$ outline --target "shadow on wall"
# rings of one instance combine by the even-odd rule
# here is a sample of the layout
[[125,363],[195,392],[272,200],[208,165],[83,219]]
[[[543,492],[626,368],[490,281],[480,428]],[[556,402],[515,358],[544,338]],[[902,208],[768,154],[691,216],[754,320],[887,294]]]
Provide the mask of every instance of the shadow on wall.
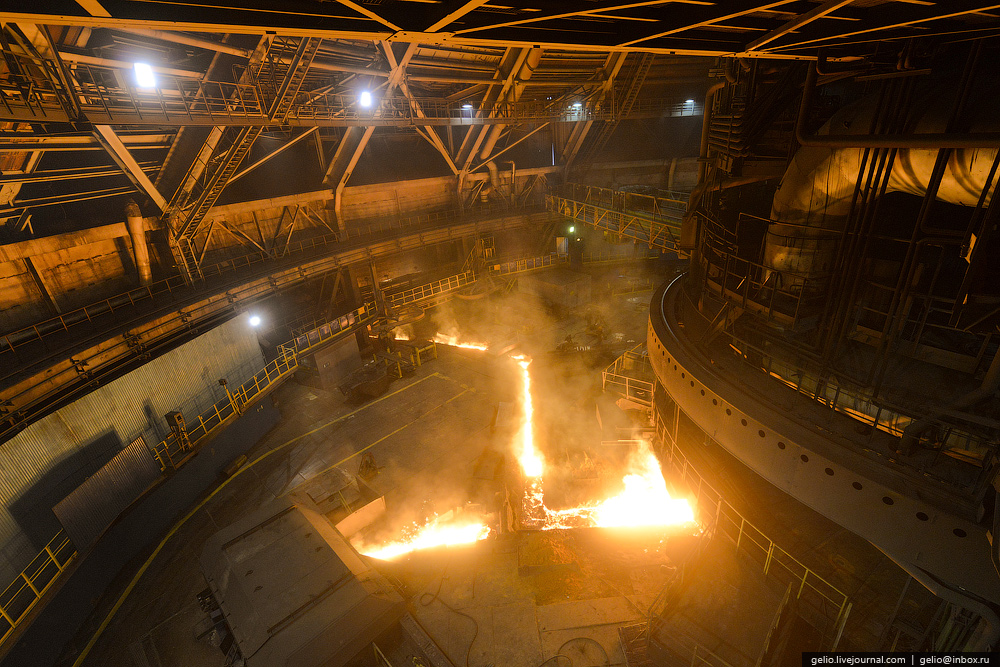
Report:
[[48,470],[40,479],[9,505],[9,512],[36,550],[41,550],[58,531],[62,527],[51,509],[122,450],[123,444],[117,432],[109,429]]

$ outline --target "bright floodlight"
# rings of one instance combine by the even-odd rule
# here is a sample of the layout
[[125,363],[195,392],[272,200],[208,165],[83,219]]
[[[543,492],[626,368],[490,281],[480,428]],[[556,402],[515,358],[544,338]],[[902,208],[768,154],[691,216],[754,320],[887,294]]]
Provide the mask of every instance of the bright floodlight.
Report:
[[138,87],[145,88],[151,88],[156,86],[156,80],[152,68],[149,64],[138,62],[134,63],[134,70]]
[[367,108],[371,107],[373,101],[371,93],[368,91],[363,91],[360,96],[359,102],[362,107]]
[[692,99],[687,99],[685,102],[685,104],[692,105],[694,104],[694,100]]
[[579,109],[582,108],[582,103],[580,102],[576,102],[571,106],[575,109]]
[[465,110],[471,109],[473,108],[472,104],[469,104],[467,103],[462,105],[462,109],[467,109]]
[[574,226],[570,226],[568,231],[571,233],[573,233],[575,232],[575,228]]
[[261,323],[261,318],[258,316],[254,315],[249,318],[249,323],[251,327],[256,327],[260,325]]

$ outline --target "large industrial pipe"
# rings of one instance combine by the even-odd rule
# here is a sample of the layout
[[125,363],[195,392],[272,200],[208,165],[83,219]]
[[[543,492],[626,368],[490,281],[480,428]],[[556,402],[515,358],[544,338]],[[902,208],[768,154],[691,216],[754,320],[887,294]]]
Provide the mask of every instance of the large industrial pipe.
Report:
[[129,200],[126,206],[126,225],[132,243],[134,256],[139,275],[139,281],[142,286],[149,286],[152,282],[152,275],[149,251],[146,241],[143,218],[139,208],[134,201]]
[[[509,96],[510,102],[516,102],[523,92],[526,81],[530,79],[541,60],[543,50],[536,48],[530,48],[522,66],[516,78],[517,82],[513,86]],[[487,160],[495,146],[505,126],[497,123],[491,130],[480,152],[480,160]],[[500,192],[500,182],[495,168],[490,168],[489,163],[487,166],[490,171],[491,185],[496,192]]]
[[[850,211],[864,149],[851,144],[851,132],[859,137],[858,146],[874,145],[867,131],[876,112],[876,99],[869,98],[837,112],[816,134],[819,145],[804,146],[798,150],[788,167],[773,201],[771,217],[774,222],[768,232],[764,256],[764,264],[773,271],[805,277],[819,290],[832,265],[839,237]],[[977,206],[998,150],[994,148],[957,148],[950,156],[936,195],[938,200],[968,206]],[[905,192],[920,196],[926,194],[938,152],[938,148],[914,148],[901,140],[885,192]],[[916,133],[907,136],[944,136],[950,103],[943,91],[936,89],[912,106],[917,110],[906,122]],[[993,118],[973,119],[972,129],[995,126]],[[835,147],[825,146],[821,139],[838,132]],[[992,105],[973,106],[988,112]],[[897,139],[892,134],[878,139]]]

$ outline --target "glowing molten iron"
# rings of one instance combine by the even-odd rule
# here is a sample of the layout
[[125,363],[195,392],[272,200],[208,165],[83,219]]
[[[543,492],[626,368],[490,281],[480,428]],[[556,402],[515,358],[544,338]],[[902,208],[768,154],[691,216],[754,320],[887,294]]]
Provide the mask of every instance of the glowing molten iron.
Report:
[[456,347],[484,351],[488,349],[488,345],[484,343],[459,342],[458,336],[452,336],[441,333],[436,333],[433,339],[433,342],[440,344]]
[[525,478],[524,524],[545,530],[587,526],[608,527],[629,527],[682,525],[694,522],[693,511],[687,499],[671,499],[657,460],[647,443],[629,460],[630,472],[623,477],[624,490],[618,495],[599,502],[568,509],[552,510],[545,506],[542,481],[543,463],[534,443],[533,432],[533,409],[529,369],[530,360],[522,356],[514,357],[522,368],[524,419],[520,435],[521,445],[519,459]]
[[[614,497],[569,509],[553,510],[545,506],[542,479],[544,463],[534,443],[533,428],[534,413],[529,368],[531,360],[523,356],[516,356],[522,375],[522,389],[523,421],[518,435],[519,445],[518,459],[525,478],[525,498],[522,521],[524,526],[544,530],[583,527],[655,527],[691,524],[695,521],[692,508],[687,500],[672,498],[669,494],[657,459],[646,442],[628,461],[629,472],[623,476],[624,490]],[[486,538],[490,533],[489,527],[481,522],[469,519],[435,519],[422,526],[415,524],[404,530],[401,539],[386,544],[358,546],[359,552],[374,558],[389,560],[417,550],[447,545],[469,544]],[[437,334],[434,341],[454,345],[457,339]],[[478,346],[464,344],[459,346],[486,350],[486,345]]]
[[471,521],[448,523],[435,519],[420,527],[415,522],[410,528],[404,529],[402,539],[377,546],[361,546],[357,549],[364,555],[384,560],[390,560],[419,549],[423,549],[441,546],[466,544],[485,539],[490,533],[490,528],[481,522]]

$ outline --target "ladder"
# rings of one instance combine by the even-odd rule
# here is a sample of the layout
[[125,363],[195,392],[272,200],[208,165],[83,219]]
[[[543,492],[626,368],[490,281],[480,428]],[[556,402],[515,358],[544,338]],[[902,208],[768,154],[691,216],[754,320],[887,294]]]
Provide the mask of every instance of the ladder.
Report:
[[[180,257],[178,263],[186,280],[190,283],[203,278],[194,247],[194,240],[201,228],[208,212],[215,204],[264,128],[259,126],[218,128],[209,138],[183,181],[191,186],[179,188],[167,208],[166,216],[171,218]],[[261,73],[279,82],[268,104],[268,118],[278,123],[283,123],[299,91],[323,39],[317,38],[302,38],[297,40],[297,47],[287,67],[281,65],[280,53],[289,46],[290,40],[284,41],[276,38],[258,47],[240,79],[241,83],[251,82],[258,86],[263,98],[265,90],[260,85]]]

